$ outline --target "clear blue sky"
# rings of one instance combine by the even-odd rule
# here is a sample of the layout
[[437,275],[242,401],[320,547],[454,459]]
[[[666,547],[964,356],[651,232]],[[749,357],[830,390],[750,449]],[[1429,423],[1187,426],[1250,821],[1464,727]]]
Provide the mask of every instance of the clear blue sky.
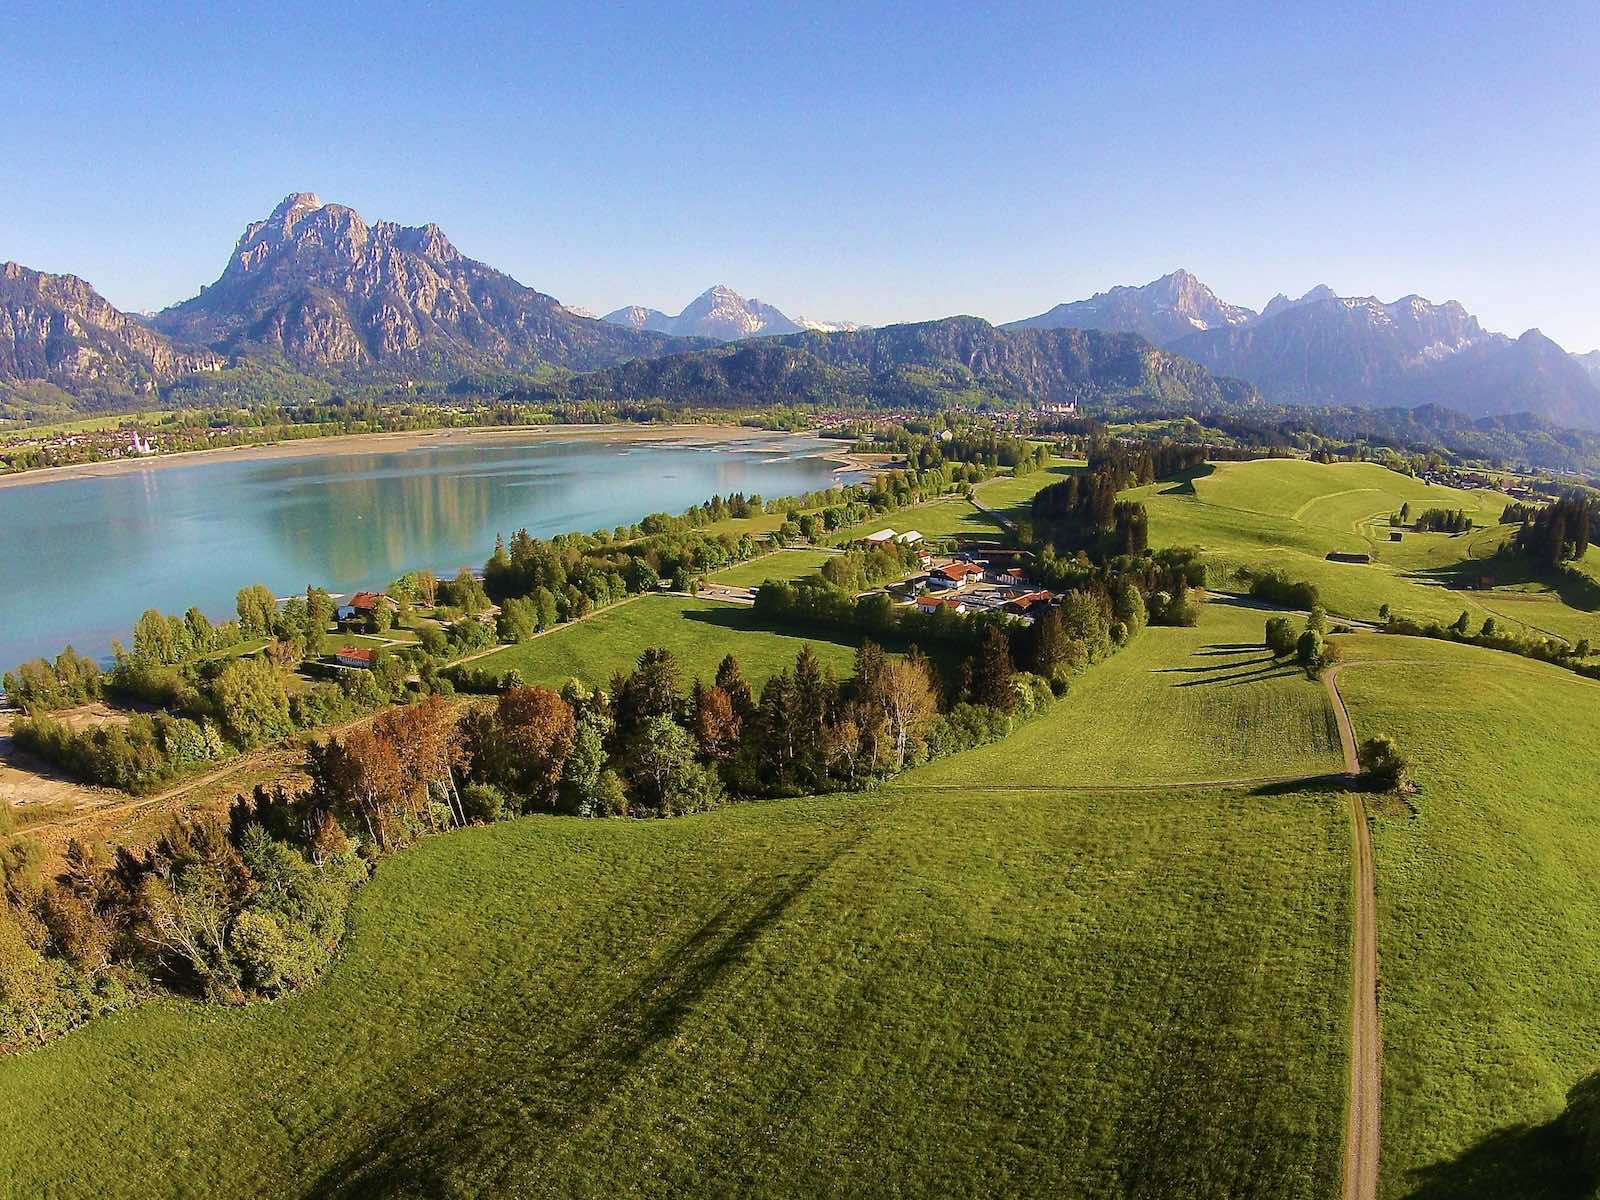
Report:
[[124,308],[161,308],[215,279],[243,226],[298,189],[403,223],[439,222],[458,247],[569,303],[601,311],[633,301],[674,311],[715,281],[807,316],[887,322],[968,312],[1003,321],[1185,265],[1231,301],[1258,307],[1272,294],[1326,282],[1342,293],[1460,299],[1491,328],[1514,332],[1536,325],[1574,351],[1600,347],[1600,25],[1593,2],[1562,4],[1145,6],[1044,4],[985,13],[983,5],[607,5],[73,4],[13,0],[0,24],[0,258],[84,276]]

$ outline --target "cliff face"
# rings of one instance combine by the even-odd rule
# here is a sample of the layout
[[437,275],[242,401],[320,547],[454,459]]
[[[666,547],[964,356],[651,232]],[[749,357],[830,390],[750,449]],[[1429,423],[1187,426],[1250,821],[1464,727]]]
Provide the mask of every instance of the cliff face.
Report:
[[386,220],[369,224],[351,207],[324,203],[310,193],[288,196],[267,219],[247,226],[219,280],[194,298],[166,310],[156,318],[156,326],[171,336],[229,353],[276,352],[304,370],[341,370],[391,366],[414,372],[553,365],[586,371],[663,350],[671,340],[645,331],[626,329],[572,313],[552,298],[460,253],[435,224],[407,228]]
[[96,390],[115,395],[140,395],[189,372],[218,369],[222,360],[214,353],[174,345],[168,338],[112,306],[86,282],[74,276],[47,274],[9,262],[0,265],[0,380],[49,382],[68,391]]

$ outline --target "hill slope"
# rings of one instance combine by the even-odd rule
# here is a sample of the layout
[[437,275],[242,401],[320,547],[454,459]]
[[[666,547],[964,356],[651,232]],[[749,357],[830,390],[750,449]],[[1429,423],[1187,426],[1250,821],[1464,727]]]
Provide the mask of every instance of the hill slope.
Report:
[[550,297],[460,253],[435,224],[412,228],[385,221],[369,224],[352,209],[299,192],[286,198],[267,219],[248,225],[219,280],[193,298],[160,312],[154,324],[167,335],[231,354],[280,354],[301,369],[336,372],[386,366],[404,372],[446,375],[470,369],[560,366],[583,371],[666,349],[669,338],[575,315]]
[[87,1196],[931,1195],[1218,1196],[1324,1200],[1341,1152],[1348,889],[1347,818],[1321,796],[1207,794],[1109,797],[949,793],[783,801],[652,823],[540,817],[434,838],[384,865],[357,902],[349,944],[321,984],[281,1003],[221,1012],[168,1003],[94,1025],[42,1051],[0,1061],[0,1175],[18,1195]]

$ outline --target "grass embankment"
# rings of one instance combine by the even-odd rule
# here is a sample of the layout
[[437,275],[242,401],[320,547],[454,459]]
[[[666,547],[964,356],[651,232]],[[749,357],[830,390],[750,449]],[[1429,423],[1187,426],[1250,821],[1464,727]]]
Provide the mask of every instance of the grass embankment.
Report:
[[1397,637],[1344,638],[1348,661],[1338,680],[1359,738],[1387,731],[1416,758],[1422,787],[1415,818],[1393,812],[1375,821],[1380,989],[1384,1057],[1381,1192],[1386,1196],[1462,1196],[1573,1197],[1590,1194],[1569,1173],[1572,1153],[1553,1124],[1569,1086],[1600,1063],[1600,1027],[1593,1018],[1600,982],[1600,800],[1595,780],[1595,731],[1600,728],[1600,685],[1554,667],[1468,646]]
[[[1496,525],[1508,498],[1499,492],[1460,490],[1427,485],[1370,463],[1319,464],[1296,459],[1213,464],[1188,481],[1158,483],[1123,494],[1147,505],[1151,546],[1196,545],[1206,550],[1219,583],[1238,568],[1273,569],[1316,584],[1330,613],[1372,621],[1384,603],[1402,615],[1449,624],[1465,609],[1475,630],[1488,617],[1524,627],[1525,632],[1551,632],[1572,640],[1586,636],[1600,640],[1600,616],[1566,606],[1547,580],[1517,560],[1487,561],[1515,527]],[[1388,515],[1408,502],[1413,519],[1427,508],[1465,509],[1481,527],[1460,535],[1403,531],[1400,543],[1389,542]],[[1372,553],[1376,560],[1368,565],[1328,562],[1329,551]],[[1476,590],[1486,576],[1494,581],[1494,590]]]
[[1342,764],[1337,727],[1323,687],[1294,666],[1276,664],[1261,644],[1267,610],[1221,602],[1204,605],[1197,628],[1149,628],[1134,643],[1075,680],[1067,696],[1003,741],[926,766],[902,777],[903,786],[1008,785],[1021,787],[1159,785],[1337,772]]
[[1200,794],[1101,798],[932,793],[750,805],[658,824],[537,818],[435,838],[385,865],[357,901],[347,949],[317,988],[279,1004],[218,1011],[170,1001],[88,1027],[45,1050],[0,1061],[0,1178],[13,1196],[237,1195],[910,1194],[1328,1197],[1342,1147],[1348,878],[1347,819],[1326,797]]
[[732,652],[739,660],[745,677],[757,688],[769,676],[792,665],[803,644],[811,644],[820,662],[843,675],[850,670],[858,641],[842,633],[809,630],[781,631],[766,627],[749,606],[676,596],[646,596],[473,661],[471,667],[496,672],[518,669],[525,682],[558,688],[570,678],[607,686],[615,672],[631,670],[645,649],[662,646],[672,651],[686,679],[697,676],[709,682],[723,657]]

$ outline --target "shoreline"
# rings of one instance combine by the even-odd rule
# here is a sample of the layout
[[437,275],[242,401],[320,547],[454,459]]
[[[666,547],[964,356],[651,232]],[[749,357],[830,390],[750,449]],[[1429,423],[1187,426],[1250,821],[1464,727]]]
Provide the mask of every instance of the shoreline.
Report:
[[[661,442],[732,441],[741,438],[788,438],[815,434],[732,425],[607,423],[603,424],[556,424],[470,427],[396,432],[345,434],[278,441],[249,446],[233,446],[41,468],[0,475],[0,490],[67,480],[104,477],[182,466],[232,462],[267,461],[324,455],[393,452],[467,444],[476,441],[589,438],[604,442]],[[856,462],[848,452],[823,452],[823,457],[840,465],[837,470],[872,470],[870,464]]]

